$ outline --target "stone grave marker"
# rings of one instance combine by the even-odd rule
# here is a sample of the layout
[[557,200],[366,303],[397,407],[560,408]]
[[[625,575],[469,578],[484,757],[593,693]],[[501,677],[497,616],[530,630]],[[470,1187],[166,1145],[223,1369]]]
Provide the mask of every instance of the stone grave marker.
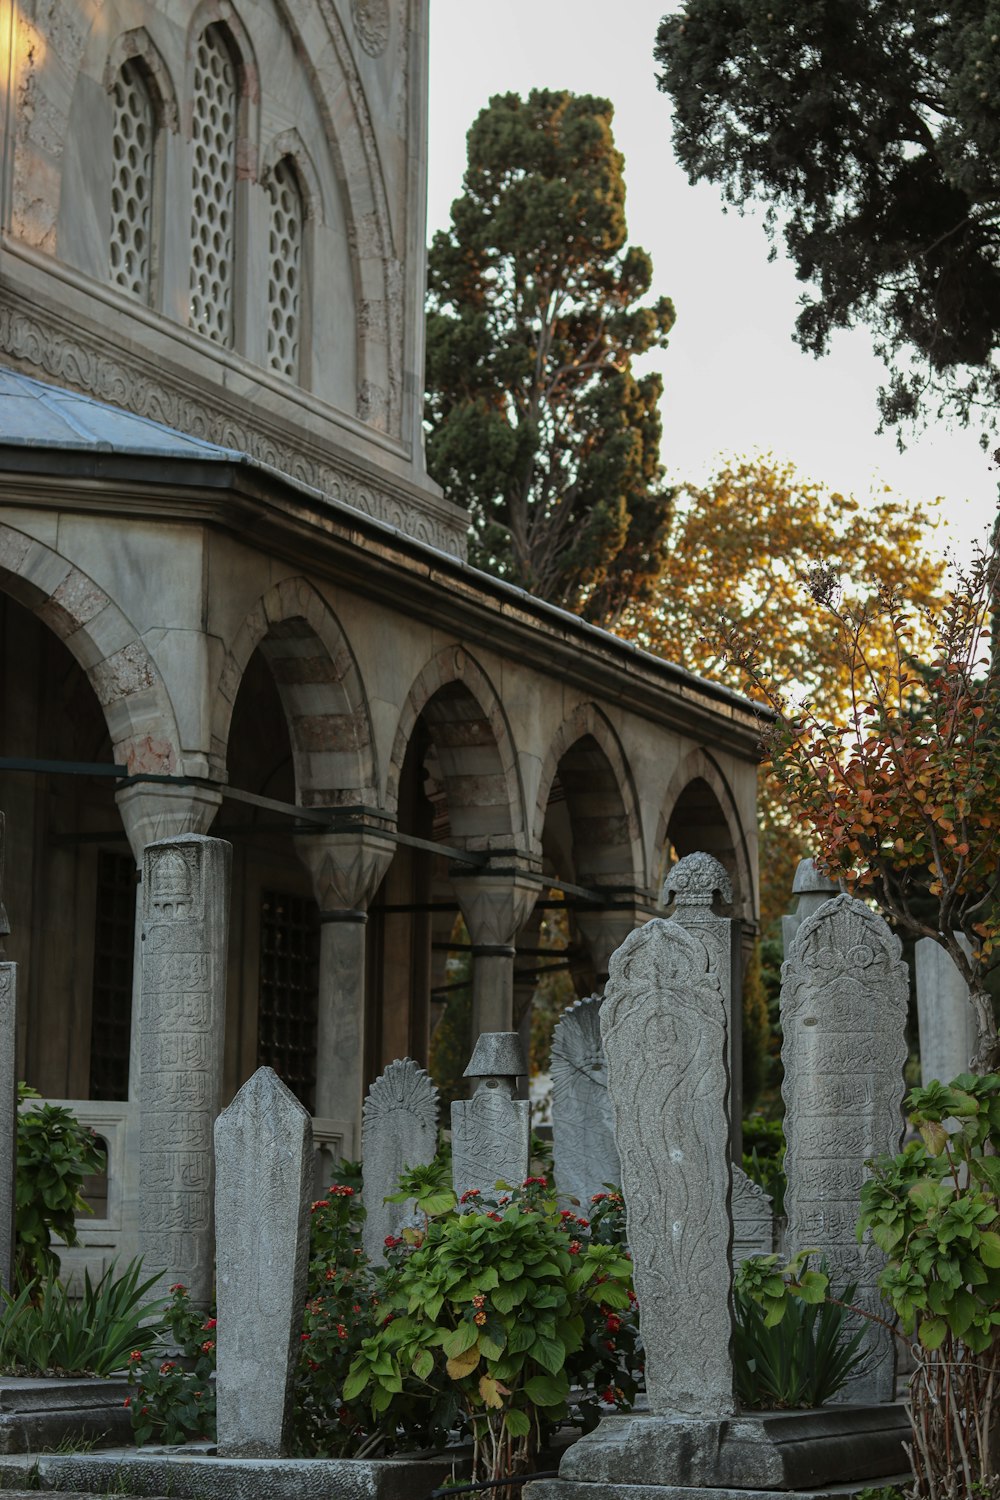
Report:
[[231,845],[195,834],[147,844],[143,856],[140,1020],[139,1143],[140,1248],[146,1274],[164,1271],[168,1281],[185,1284],[194,1305],[209,1306],[212,1290],[213,1128],[220,1102],[224,1029]]
[[261,1067],[243,1087],[215,1123],[217,1258],[217,1396],[219,1453],[228,1457],[278,1457],[285,1449],[308,1273],[312,1137],[309,1113],[269,1067]]
[[805,857],[798,862],[793,879],[792,894],[795,904],[793,911],[782,915],[781,921],[783,948],[786,957],[796,933],[803,922],[826,902],[840,893],[838,884],[818,870],[812,857]]
[[[787,1245],[790,1254],[814,1245],[827,1254],[834,1294],[856,1282],[855,1302],[877,1313],[883,1309],[875,1282],[885,1258],[868,1237],[858,1245],[855,1229],[866,1159],[897,1152],[901,1144],[908,982],[899,940],[863,902],[839,894],[805,919],[792,940],[782,970],[781,1006],[785,1099]],[[892,1334],[872,1324],[867,1335],[868,1357],[837,1400],[850,1402],[883,1402],[893,1398],[894,1354]]]
[[758,1183],[752,1180],[740,1166],[733,1165],[732,1211],[733,1223],[733,1267],[752,1256],[774,1253],[774,1225],[772,1199]]
[[[926,1087],[934,1078],[946,1084],[960,1074],[969,1071],[969,1064],[977,1049],[978,1037],[975,1016],[969,997],[968,986],[947,950],[932,938],[920,938],[915,945],[915,969],[922,1084]],[[960,936],[959,940],[968,952],[968,940]]]
[[676,920],[655,919],[631,933],[612,958],[601,1023],[618,1148],[646,1360],[646,1384],[652,1413],[720,1417],[735,1411],[731,1349],[731,1187],[727,1003],[719,975],[709,969],[710,948]]
[[528,1072],[520,1035],[515,1032],[482,1033],[478,1038],[464,1076],[476,1079],[475,1091],[469,1100],[454,1101],[451,1108],[454,1191],[459,1198],[469,1189],[477,1189],[485,1196],[492,1196],[498,1179],[518,1188],[528,1174],[530,1155],[530,1103],[514,1097],[517,1078]]
[[4,887],[5,815],[0,811],[0,1287],[11,1290],[13,1277],[14,1232],[16,1188],[17,1034],[17,1012],[16,1008],[17,966],[5,959],[5,940],[10,930],[3,899]]
[[385,1203],[384,1198],[397,1190],[399,1176],[404,1168],[425,1165],[434,1158],[437,1137],[438,1093],[427,1073],[409,1058],[393,1061],[373,1083],[364,1102],[362,1130],[363,1198],[366,1214],[363,1227],[363,1246],[373,1265],[385,1262],[385,1238],[397,1234],[413,1215],[413,1199],[401,1204]]
[[621,1168],[615,1139],[600,1026],[601,997],[594,995],[578,1001],[564,1012],[554,1029],[551,1052],[553,1158],[555,1183],[561,1196],[577,1199],[584,1212],[588,1211],[592,1196],[602,1191],[606,1183],[620,1186]]

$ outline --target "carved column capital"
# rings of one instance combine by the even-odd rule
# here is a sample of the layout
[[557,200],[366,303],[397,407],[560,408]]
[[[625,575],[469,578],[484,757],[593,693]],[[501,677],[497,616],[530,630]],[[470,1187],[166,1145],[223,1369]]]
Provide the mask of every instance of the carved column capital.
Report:
[[525,857],[505,858],[501,868],[483,867],[482,872],[466,873],[466,867],[451,870],[452,885],[474,948],[509,948],[512,954],[517,933],[527,920],[542,890],[537,880],[530,878],[537,874],[537,862]]
[[621,905],[605,908],[577,908],[574,913],[574,919],[582,940],[589,954],[591,967],[596,983],[602,987],[607,978],[611,956],[641,921],[638,899],[627,903],[623,900]]
[[295,850],[311,875],[315,899],[322,913],[365,911],[392,860],[396,846],[383,832],[365,828],[348,831],[296,836]]
[[222,790],[206,786],[164,782],[137,782],[121,789],[114,795],[137,866],[141,866],[144,848],[151,844],[190,834],[206,835],[222,803]]

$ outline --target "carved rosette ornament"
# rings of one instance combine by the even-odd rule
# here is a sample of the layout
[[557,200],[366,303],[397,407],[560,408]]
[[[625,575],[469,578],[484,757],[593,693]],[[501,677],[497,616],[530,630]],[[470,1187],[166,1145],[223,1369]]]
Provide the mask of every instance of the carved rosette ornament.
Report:
[[733,902],[732,886],[728,873],[719,861],[707,853],[697,852],[682,858],[668,873],[663,886],[662,899],[665,906],[672,899],[677,910],[683,907],[711,907],[717,893],[722,903],[731,906]]
[[[783,1042],[788,1234],[789,1251],[819,1246],[827,1257],[834,1295],[842,1295],[846,1284],[857,1284],[853,1302],[877,1314],[883,1311],[876,1280],[886,1260],[867,1234],[859,1245],[855,1232],[861,1187],[868,1175],[867,1160],[900,1150],[909,980],[898,937],[861,901],[839,894],[802,922],[782,967],[781,1011]],[[867,1335],[868,1356],[838,1399],[854,1402],[879,1402],[893,1399],[894,1355],[892,1334],[873,1324]]]
[[372,57],[379,57],[384,51],[388,42],[390,14],[388,0],[352,0],[351,9],[352,20],[357,37],[363,49]]

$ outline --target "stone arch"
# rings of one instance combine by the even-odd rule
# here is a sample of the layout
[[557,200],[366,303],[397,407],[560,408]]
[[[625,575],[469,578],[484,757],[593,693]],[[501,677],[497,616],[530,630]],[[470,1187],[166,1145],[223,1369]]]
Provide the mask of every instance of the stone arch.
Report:
[[544,826],[553,786],[558,775],[569,805],[577,879],[584,883],[644,886],[646,863],[638,799],[632,774],[620,742],[608,719],[593,702],[580,704],[558,730],[543,764],[535,809],[532,848],[541,851]]
[[262,153],[260,168],[260,180],[262,185],[282,160],[290,159],[298,179],[306,219],[317,219],[322,223],[327,218],[321,184],[313,162],[298,131],[291,129],[279,133],[271,139]]
[[745,835],[732,791],[721,769],[708,751],[698,748],[690,751],[675,771],[664,798],[657,825],[656,848],[658,854],[671,841],[681,856],[697,852],[709,852],[725,866],[733,884],[734,913],[749,920],[755,916],[755,882]]
[[130,775],[145,773],[170,774],[183,771],[180,740],[173,706],[160,672],[132,623],[97,583],[60,553],[26,534],[0,522],[0,587],[39,618],[67,647],[87,675],[104,713],[116,762],[126,765]]
[[486,835],[507,834],[518,848],[525,835],[524,796],[513,738],[503,706],[485,671],[462,646],[451,646],[439,651],[418,675],[402,708],[388,768],[386,806],[395,815],[398,806],[400,779],[407,748],[419,718],[423,716],[438,756],[447,790],[452,841],[457,844]]
[[259,146],[260,84],[258,64],[250,35],[231,0],[201,0],[192,13],[188,26],[185,54],[185,91],[183,117],[185,135],[191,135],[194,99],[195,55],[199,40],[207,28],[214,25],[220,28],[232,53],[237,73],[238,104],[237,141],[237,175],[256,181]]
[[301,577],[284,579],[258,600],[241,625],[225,657],[219,681],[212,726],[212,763],[224,773],[233,708],[246,667],[254,651],[259,647],[275,680],[286,718],[292,750],[298,799],[303,806],[333,806],[357,803],[375,804],[379,780],[367,698],[354,654],[336,616],[312,585]]

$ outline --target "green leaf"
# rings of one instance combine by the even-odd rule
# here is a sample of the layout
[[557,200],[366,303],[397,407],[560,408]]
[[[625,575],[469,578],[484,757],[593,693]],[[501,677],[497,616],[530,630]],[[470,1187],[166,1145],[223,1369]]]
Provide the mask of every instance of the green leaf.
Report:
[[531,1421],[527,1414],[519,1410],[512,1408],[505,1415],[505,1425],[509,1433],[516,1438],[526,1436],[531,1432]]
[[1000,1267],[1000,1235],[993,1231],[984,1231],[980,1233],[978,1250],[980,1257],[985,1265],[992,1268]]
[[358,1369],[352,1369],[345,1380],[342,1393],[344,1402],[350,1402],[357,1398],[369,1384],[369,1374],[367,1369],[363,1367]]
[[446,1357],[453,1358],[459,1356],[476,1344],[479,1332],[478,1328],[472,1321],[463,1320],[444,1342],[443,1347]]
[[557,1406],[566,1399],[569,1389],[568,1380],[564,1373],[559,1375],[541,1375],[530,1378],[525,1384],[525,1392],[529,1400],[536,1406],[545,1407]]
[[415,1355],[412,1362],[412,1369],[414,1374],[418,1379],[425,1380],[429,1377],[434,1367],[434,1360],[432,1352],[428,1349],[421,1349]]
[[530,1351],[531,1357],[546,1370],[554,1375],[564,1367],[566,1356],[566,1346],[561,1340],[540,1336],[535,1338]]
[[945,1319],[938,1317],[921,1320],[919,1331],[919,1342],[930,1351],[936,1350],[941,1346],[948,1331]]

